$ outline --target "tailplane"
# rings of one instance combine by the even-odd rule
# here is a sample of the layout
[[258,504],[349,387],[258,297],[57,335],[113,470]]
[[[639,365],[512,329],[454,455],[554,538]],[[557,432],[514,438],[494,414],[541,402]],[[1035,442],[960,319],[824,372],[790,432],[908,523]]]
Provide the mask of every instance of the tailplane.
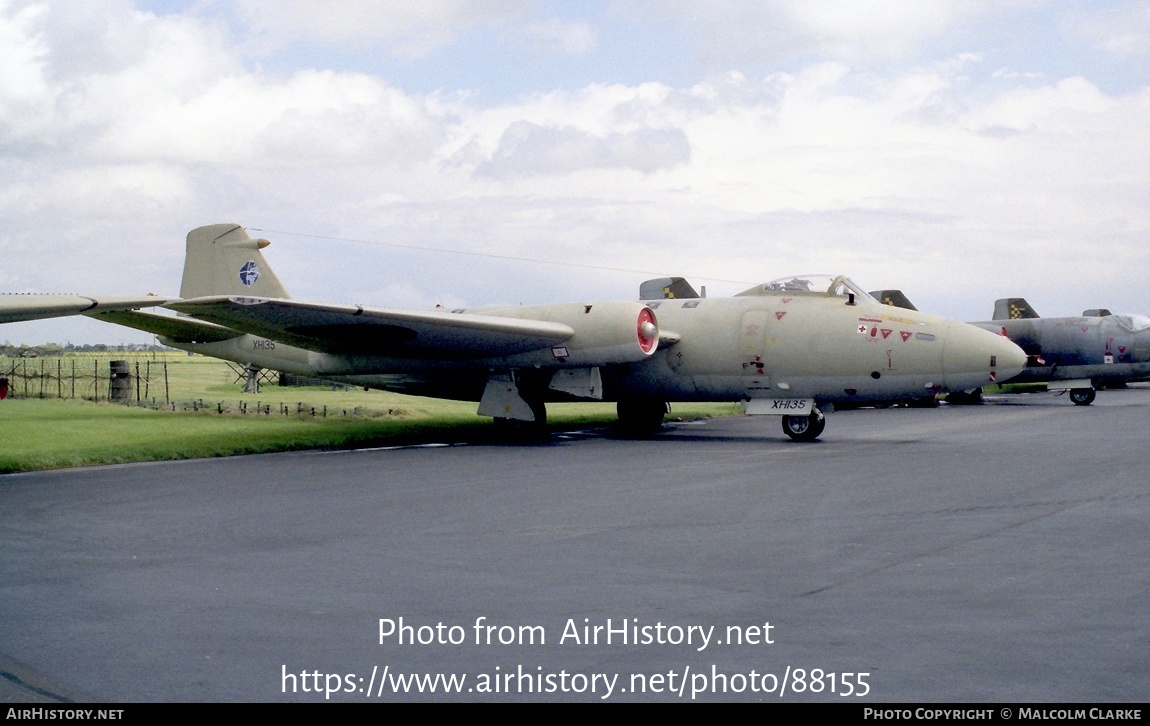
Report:
[[197,228],[188,233],[184,268],[180,296],[185,299],[219,295],[234,295],[288,299],[290,296],[259,251],[271,243],[266,239],[251,239],[243,227],[235,224],[217,224]]

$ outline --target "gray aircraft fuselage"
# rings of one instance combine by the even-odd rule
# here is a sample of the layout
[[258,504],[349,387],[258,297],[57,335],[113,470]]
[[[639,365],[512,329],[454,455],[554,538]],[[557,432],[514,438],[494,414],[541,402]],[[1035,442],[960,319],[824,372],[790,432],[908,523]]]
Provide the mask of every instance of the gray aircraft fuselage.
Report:
[[986,330],[1004,335],[1020,346],[1030,358],[1027,367],[1010,382],[1054,382],[1078,379],[1090,381],[1097,387],[1150,377],[1150,326],[1144,316],[1108,315],[1100,317],[1025,318],[1021,319],[982,321],[973,324]]

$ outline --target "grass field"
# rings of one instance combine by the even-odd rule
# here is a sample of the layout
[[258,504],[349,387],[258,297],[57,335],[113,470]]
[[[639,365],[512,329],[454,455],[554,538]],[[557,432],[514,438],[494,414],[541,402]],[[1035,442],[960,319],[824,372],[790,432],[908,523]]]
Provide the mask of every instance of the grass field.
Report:
[[[0,360],[0,372],[12,375],[12,396],[0,402],[0,473],[74,466],[220,456],[302,449],[354,447],[482,438],[493,435],[491,419],[475,415],[476,404],[327,386],[292,387],[264,384],[258,394],[244,394],[236,372],[221,360],[177,353],[151,355],[99,354],[27,361]],[[565,428],[607,424],[615,419],[614,403],[572,403],[548,405],[549,428]],[[107,360],[128,360],[133,374],[139,365],[140,379],[133,386],[130,405],[107,402]],[[675,404],[673,416],[691,418],[731,415],[739,410],[736,404]],[[74,388],[78,398],[67,397]]]

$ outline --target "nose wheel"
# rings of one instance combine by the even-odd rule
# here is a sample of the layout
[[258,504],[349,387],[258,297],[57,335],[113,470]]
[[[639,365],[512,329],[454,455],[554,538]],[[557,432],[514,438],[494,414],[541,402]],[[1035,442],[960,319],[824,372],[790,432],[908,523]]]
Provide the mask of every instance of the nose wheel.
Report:
[[1078,388],[1069,390],[1069,396],[1072,402],[1076,405],[1083,406],[1090,405],[1095,399],[1096,393],[1094,388]]
[[782,416],[782,427],[785,434],[795,441],[812,441],[818,439],[825,427],[825,416],[820,412],[816,410],[809,415],[805,416]]

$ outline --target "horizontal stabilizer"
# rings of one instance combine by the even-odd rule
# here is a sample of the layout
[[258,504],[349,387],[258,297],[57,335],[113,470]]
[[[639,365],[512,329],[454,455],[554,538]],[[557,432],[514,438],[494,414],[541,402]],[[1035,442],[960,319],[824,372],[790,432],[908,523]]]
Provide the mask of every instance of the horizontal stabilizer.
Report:
[[700,298],[700,296],[688,282],[683,277],[667,277],[648,280],[640,284],[640,300],[672,299],[689,299]]
[[994,308],[993,320],[1031,319],[1040,317],[1038,313],[1034,310],[1026,300],[1022,298],[1005,298],[996,300]]
[[564,324],[535,320],[448,312],[370,308],[354,305],[334,305],[278,299],[214,296],[170,303],[168,308],[242,332],[272,339],[310,350],[336,354],[361,355],[381,355],[429,359],[476,359],[513,354],[551,346],[569,339],[575,330]]
[[1085,317],[1107,317],[1113,314],[1109,309],[1101,308],[1099,309],[1088,309],[1083,311],[1082,316]]
[[873,297],[885,305],[897,307],[912,310],[918,310],[901,290],[893,289],[889,290],[873,291],[868,293]]
[[243,333],[208,322],[186,317],[179,317],[143,311],[112,311],[88,315],[95,319],[113,323],[162,336],[178,343],[206,343],[217,342],[234,338]]
[[0,323],[25,321],[61,317],[112,310],[127,310],[144,307],[158,306],[167,302],[169,298],[153,296],[123,297],[125,296],[95,298],[86,296],[65,294],[1,294],[0,299]]

